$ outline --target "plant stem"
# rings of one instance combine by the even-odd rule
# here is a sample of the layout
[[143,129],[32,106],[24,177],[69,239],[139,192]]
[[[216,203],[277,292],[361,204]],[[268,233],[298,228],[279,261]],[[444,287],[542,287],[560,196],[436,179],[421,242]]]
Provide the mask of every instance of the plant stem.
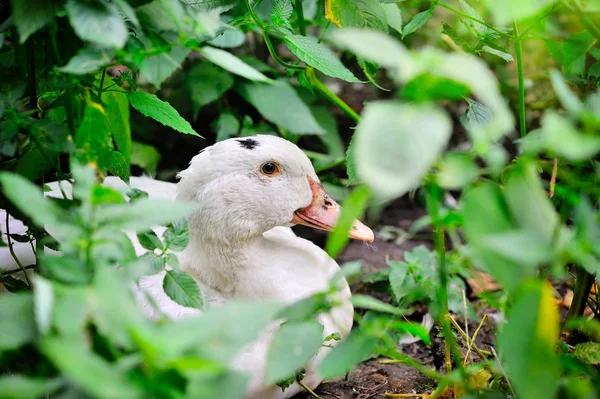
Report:
[[33,286],[24,266],[20,261],[16,255],[15,253],[10,235],[9,213],[6,210],[6,229],[7,241],[9,249],[9,251],[11,255],[17,264],[20,270],[22,271],[29,286],[33,289]]
[[297,379],[298,384],[304,389],[312,396],[317,399],[322,399],[309,387],[304,383],[301,380]]
[[436,4],[447,9],[464,18],[466,18],[473,21],[478,23],[492,30],[500,35],[511,38],[514,37],[504,32],[497,29],[491,25],[486,22],[471,16],[443,3],[440,2]]
[[337,106],[348,116],[353,119],[356,123],[360,123],[360,116],[346,103],[335,94],[328,89],[323,83],[319,81],[314,71],[312,68],[308,68],[306,73],[313,87],[327,98],[333,103]]
[[106,67],[103,69],[99,85],[97,93],[98,98],[101,102],[101,96],[103,91],[103,87],[106,73]]
[[553,166],[550,183],[550,189],[549,198],[553,198],[555,193],[555,188],[558,170],[558,158],[554,158],[553,162]]
[[595,279],[594,275],[591,274],[581,266],[576,266],[576,278],[574,290],[574,295],[572,303],[565,320],[568,320],[583,315],[589,294]]
[[300,32],[301,35],[305,36],[306,34],[306,29],[304,17],[303,13],[302,0],[295,0],[295,8],[297,13],[298,21],[298,25]]
[[[22,272],[24,271],[20,268],[16,268],[18,269],[13,269],[4,271],[0,271],[0,275],[4,276],[5,275],[13,274],[18,272]],[[34,269],[35,267],[34,265],[30,265],[28,266],[24,266],[24,269]]]
[[518,31],[518,27],[516,21],[513,24],[515,35],[515,48],[518,72],[519,98],[519,111],[520,127],[521,137],[525,137],[527,133],[526,123],[525,102],[524,72],[523,69],[523,55],[522,42],[519,36]]

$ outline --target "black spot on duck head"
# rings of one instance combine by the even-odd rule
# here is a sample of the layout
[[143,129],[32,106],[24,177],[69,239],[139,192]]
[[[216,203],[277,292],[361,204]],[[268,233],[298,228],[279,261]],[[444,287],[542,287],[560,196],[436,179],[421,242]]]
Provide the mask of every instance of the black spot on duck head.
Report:
[[240,146],[249,150],[251,150],[259,146],[259,142],[253,139],[249,138],[248,139],[244,139],[238,140],[237,141],[240,145]]

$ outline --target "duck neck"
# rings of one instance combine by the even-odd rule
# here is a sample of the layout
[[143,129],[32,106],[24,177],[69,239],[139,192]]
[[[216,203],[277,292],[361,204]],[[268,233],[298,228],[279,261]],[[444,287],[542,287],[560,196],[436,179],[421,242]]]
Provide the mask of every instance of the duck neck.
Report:
[[180,268],[190,274],[200,283],[226,297],[233,296],[237,281],[239,272],[251,266],[249,259],[249,255],[260,246],[264,238],[260,235],[236,241],[225,241],[208,239],[190,230],[190,242],[182,254],[182,263]]

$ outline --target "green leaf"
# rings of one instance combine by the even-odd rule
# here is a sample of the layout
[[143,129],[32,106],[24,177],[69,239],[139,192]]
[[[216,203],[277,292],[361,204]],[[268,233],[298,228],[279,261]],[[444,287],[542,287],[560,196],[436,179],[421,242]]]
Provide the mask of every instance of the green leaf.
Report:
[[568,119],[555,112],[549,111],[542,116],[542,129],[536,134],[530,138],[528,136],[523,142],[523,149],[530,150],[539,151],[540,147],[554,153],[574,161],[582,161],[591,158],[600,151],[600,137],[580,132],[572,122]]
[[109,49],[93,47],[84,47],[74,56],[69,61],[65,66],[57,68],[61,72],[79,75],[87,74],[98,70],[104,66],[110,63],[113,58],[114,53],[114,49]]
[[428,73],[425,73],[414,78],[410,81],[402,88],[401,93],[402,97],[410,101],[415,101],[422,102],[440,100],[446,99],[453,100],[461,99],[470,94],[470,88],[462,83],[450,79],[434,76]]
[[230,72],[250,80],[261,82],[269,82],[270,79],[254,68],[244,62],[234,55],[229,52],[211,47],[203,47],[199,52],[211,62]]
[[485,0],[484,2],[493,15],[495,23],[499,25],[504,25],[509,24],[516,20],[518,21],[528,17],[533,16],[541,12],[546,7],[552,4],[555,0],[507,0],[501,4],[492,0]]
[[174,73],[179,68],[190,52],[190,49],[179,45],[174,45],[169,52],[151,56],[144,58],[140,65],[140,71],[143,77],[145,78],[153,85],[157,88],[160,88],[162,83]]
[[152,251],[156,249],[163,249],[164,247],[163,243],[153,230],[148,230],[143,232],[137,233],[137,237],[142,247],[148,250]]
[[577,114],[583,110],[583,105],[581,101],[570,89],[560,73],[560,72],[553,70],[550,73],[551,80],[554,91],[559,99],[561,103],[568,111],[572,113]]
[[159,99],[156,95],[141,91],[129,92],[127,96],[132,106],[146,116],[154,119],[164,125],[172,128],[182,133],[195,135],[201,137],[201,136],[196,133],[188,122],[180,116],[180,115],[170,104]]
[[600,365],[600,343],[596,342],[584,342],[586,343],[577,344],[573,351],[573,356],[580,360],[582,362],[586,364],[593,365]]
[[377,338],[364,334],[360,329],[353,329],[346,340],[338,344],[328,355],[319,366],[319,375],[325,379],[328,379],[342,375],[351,370],[356,365],[368,358],[378,342]]
[[223,48],[233,48],[240,47],[245,42],[246,38],[244,32],[239,29],[233,29],[231,28],[226,30],[221,34],[214,39],[208,42],[211,46]]
[[326,249],[329,255],[334,258],[339,254],[347,243],[349,239],[348,235],[355,220],[360,219],[363,215],[369,199],[370,195],[369,189],[365,186],[361,186],[356,189],[344,200],[341,213],[332,233],[330,235],[326,245]]
[[51,282],[39,276],[35,276],[34,307],[34,313],[37,326],[40,333],[44,335],[49,333],[52,322],[55,297],[54,288]]
[[511,170],[505,185],[505,197],[511,211],[516,221],[524,228],[544,239],[549,243],[551,243],[559,225],[559,217],[542,186],[541,180],[537,172],[534,164],[529,162],[523,162],[518,164]]
[[[38,124],[36,123],[30,133],[35,140],[29,143],[25,148],[25,152],[19,160],[14,171],[19,174],[26,177],[30,180],[35,181],[45,173],[52,169],[56,165],[53,161],[58,155],[58,151],[67,150],[72,150],[73,145],[72,140],[68,142],[69,133],[63,124],[57,123],[49,123],[42,121]],[[55,143],[63,137],[65,142],[71,145],[69,146]],[[35,142],[39,143],[39,147]]]
[[224,93],[233,87],[234,79],[231,74],[209,62],[201,62],[194,65],[186,76],[186,86],[194,103],[196,112],[202,107],[222,97]]
[[332,32],[329,36],[329,39],[342,48],[350,50],[360,57],[385,67],[390,68],[399,68],[400,66],[412,63],[411,55],[405,47],[393,38],[381,32],[365,29],[357,29],[347,28]]
[[307,106],[301,99],[293,88],[289,84],[282,82],[277,82],[272,84],[256,83],[248,83],[241,86],[240,91],[244,98],[249,102],[269,121],[296,134],[322,134],[323,130],[318,124]]
[[469,106],[465,114],[461,118],[461,122],[465,128],[471,130],[480,127],[485,126],[493,117],[490,109],[486,106],[474,100],[468,99]]
[[195,373],[190,375],[186,388],[186,396],[196,399],[213,399],[217,398],[228,399],[236,399],[244,397],[250,377],[245,373],[233,371],[229,371],[225,374],[215,376],[208,373]]
[[63,384],[63,380],[57,379],[33,378],[26,376],[15,374],[0,376],[0,392],[2,392],[2,397],[9,399],[33,399],[46,396],[50,393],[56,390]]
[[353,27],[362,28],[366,27],[382,31],[387,33],[387,21],[385,12],[382,6],[375,0],[329,0],[325,2],[325,17],[339,27]]
[[132,142],[131,159],[131,164],[139,166],[151,174],[155,174],[161,155],[153,146],[134,141]]
[[199,287],[195,281],[188,273],[176,270],[171,270],[166,272],[163,282],[163,288],[166,294],[175,302],[183,306],[202,309],[203,303]]
[[108,171],[112,174],[117,176],[125,182],[129,182],[130,174],[130,164],[126,160],[122,153],[113,150],[110,156],[111,161],[111,165],[109,166]]
[[67,0],[65,8],[71,25],[79,38],[105,47],[119,48],[123,48],[128,38],[128,30],[120,14],[118,9],[113,3],[103,2],[92,2],[73,0]]
[[518,263],[530,265],[534,269],[536,265],[549,262],[553,256],[553,249],[548,243],[526,230],[516,230],[504,233],[487,235],[481,238],[479,245],[483,248],[488,249],[503,257]]
[[75,143],[78,149],[76,157],[79,162],[88,164],[93,162],[100,171],[106,171],[111,164],[113,147],[111,133],[106,112],[101,105],[90,100],[86,104],[83,119],[75,135]]
[[[39,226],[44,226],[48,229],[53,231],[53,235],[58,239],[80,233],[79,230],[69,223],[70,219],[69,215],[62,209],[49,200],[44,197],[40,189],[19,175],[4,172],[0,174],[0,180],[4,194],[19,210],[31,218]],[[22,200],[27,197],[27,201]]]
[[575,75],[582,75],[585,70],[586,53],[596,44],[597,40],[592,34],[587,31],[583,31],[574,34],[563,42],[563,57],[564,73]]
[[91,200],[92,204],[96,206],[101,204],[108,203],[117,203],[115,204],[126,203],[121,193],[109,187],[106,187],[96,183],[93,187]]
[[184,217],[189,213],[197,209],[198,205],[193,203],[158,199],[142,198],[131,204],[126,204],[118,205],[108,204],[97,210],[97,219],[99,229],[104,231],[105,233],[125,230],[126,231],[142,231],[150,228],[156,225],[161,225],[165,223],[178,220]]
[[410,34],[414,32],[419,28],[425,24],[432,16],[435,8],[435,5],[427,10],[420,13],[414,16],[404,28],[402,34],[402,39],[403,39]]
[[20,292],[20,293],[1,295],[0,298],[0,352],[8,350],[13,350],[34,340],[37,334],[34,313],[33,297],[31,292]]
[[504,367],[518,396],[530,399],[545,399],[554,397],[560,381],[561,371],[560,361],[556,352],[556,348],[560,327],[559,313],[556,307],[552,289],[548,282],[538,280],[527,280],[521,286],[517,294],[513,305],[508,314],[508,322],[500,332],[498,339],[499,345],[499,351],[504,361]]
[[217,132],[216,142],[222,141],[237,135],[240,129],[240,124],[238,120],[235,115],[227,111],[220,114],[217,120],[213,126]]
[[[105,110],[107,117],[109,127],[118,151],[122,154],[125,159],[127,169],[128,171],[131,160],[132,144],[130,122],[130,115],[129,102],[125,94],[116,92],[102,92],[102,100],[105,105]],[[110,77],[105,77],[104,84],[106,88],[114,82]]]
[[[462,21],[466,24],[472,29],[478,37],[485,36],[485,35],[489,29],[486,26],[476,22],[471,19],[466,19],[466,18]],[[465,14],[477,20],[483,21],[484,20],[475,9],[470,6],[467,2],[463,0],[459,0],[461,8]]]
[[293,8],[290,0],[276,0],[273,2],[272,17],[274,19],[280,18],[286,20],[291,17],[293,12]]
[[56,337],[47,337],[40,342],[40,350],[61,372],[91,396],[98,398],[140,398],[145,397],[142,389],[128,379],[127,375],[99,356],[85,348],[78,342]]
[[54,18],[61,6],[61,2],[54,0],[12,0],[12,13],[15,25],[19,34],[20,43],[24,43],[30,35],[42,28]]
[[187,224],[185,221],[179,221],[169,225],[166,230],[163,236],[164,242],[165,240],[166,247],[173,251],[181,251],[188,245],[189,241],[189,232]]
[[351,297],[351,301],[354,307],[359,308],[373,310],[379,312],[387,313],[397,315],[401,315],[402,311],[397,307],[381,301],[371,296],[356,294]]
[[284,40],[288,48],[302,61],[329,76],[341,79],[350,82],[360,82],[351,71],[347,69],[331,50],[323,44],[318,42],[316,38],[310,36],[292,35],[286,35]]
[[293,375],[304,367],[321,346],[323,341],[323,326],[315,320],[299,322],[287,322],[283,323],[275,335],[268,352],[267,365],[266,383],[271,384],[275,383]]
[[468,154],[456,152],[447,152],[444,156],[441,162],[438,166],[438,171],[436,175],[437,182],[442,188],[451,189],[458,189],[470,183],[479,176],[479,169],[473,159]]
[[442,26],[443,28],[442,33],[445,34],[451,38],[454,43],[468,52],[471,52],[471,47],[467,42],[467,41],[460,36],[459,35],[455,29],[446,23],[442,21]]
[[372,188],[375,194],[381,197],[390,198],[399,196],[418,186],[421,180],[433,165],[446,146],[452,130],[452,123],[445,112],[433,106],[427,105],[400,104],[393,102],[380,102],[370,104],[366,109],[355,133],[356,139],[356,166],[359,177]]
[[400,8],[395,4],[381,4],[385,14],[385,18],[388,25],[402,35],[402,16]]
[[507,62],[511,62],[515,60],[511,54],[504,51],[499,50],[486,45],[484,45],[481,49],[481,51],[494,55],[501,58]]

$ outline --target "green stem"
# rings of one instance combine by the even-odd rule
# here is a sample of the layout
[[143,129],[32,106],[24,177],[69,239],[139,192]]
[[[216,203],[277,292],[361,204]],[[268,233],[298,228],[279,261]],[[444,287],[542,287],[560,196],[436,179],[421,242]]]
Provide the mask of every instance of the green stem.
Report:
[[337,106],[348,116],[353,119],[356,123],[360,123],[360,116],[346,103],[330,90],[321,82],[318,79],[313,68],[308,68],[306,72],[309,79],[313,87],[322,94],[333,103]]
[[440,2],[436,4],[447,9],[464,18],[471,20],[480,24],[492,30],[502,36],[512,38],[514,37],[504,32],[497,29],[491,25],[486,22],[471,16],[460,11],[452,7]]
[[298,21],[298,25],[300,32],[301,35],[305,36],[306,34],[306,29],[304,17],[303,13],[302,0],[295,0],[295,8],[297,13]]
[[103,87],[106,73],[106,67],[103,69],[99,85],[97,92],[98,99],[101,101],[101,96],[103,91]]
[[33,289],[33,286],[24,266],[20,261],[16,255],[15,253],[10,235],[9,213],[7,211],[6,213],[6,229],[7,241],[9,249],[9,251],[11,255],[24,275],[27,282],[29,286]]
[[573,300],[570,308],[565,319],[568,320],[583,315],[589,294],[595,279],[593,275],[588,272],[581,266],[576,266],[576,277]]
[[527,133],[526,123],[525,102],[524,70],[523,69],[523,55],[522,42],[519,36],[517,23],[515,22],[513,23],[515,36],[515,48],[517,63],[518,74],[519,96],[519,111],[520,127],[521,137],[525,137]]
[[[23,272],[23,269],[19,268],[17,269],[13,269],[4,271],[0,271],[0,275],[4,276],[20,272]],[[24,266],[24,269],[34,269],[35,267],[34,265],[30,265],[28,266]]]

